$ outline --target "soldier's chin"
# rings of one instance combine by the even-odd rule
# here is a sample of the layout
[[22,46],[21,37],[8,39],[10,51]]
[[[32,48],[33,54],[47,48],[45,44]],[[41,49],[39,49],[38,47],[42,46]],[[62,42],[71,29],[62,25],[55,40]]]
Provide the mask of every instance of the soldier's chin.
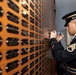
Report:
[[72,36],[75,34],[72,33],[68,33]]

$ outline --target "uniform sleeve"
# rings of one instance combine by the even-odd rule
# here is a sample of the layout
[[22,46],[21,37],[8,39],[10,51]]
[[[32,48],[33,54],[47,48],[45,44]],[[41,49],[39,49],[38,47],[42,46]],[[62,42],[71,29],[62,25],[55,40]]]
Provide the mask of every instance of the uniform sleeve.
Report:
[[60,42],[56,42],[58,41],[54,38],[50,39],[50,45],[53,57],[54,57],[56,61],[61,63],[64,62],[65,63],[74,59],[75,57],[76,59],[76,46],[73,44],[67,47],[67,49],[64,49],[61,43]]

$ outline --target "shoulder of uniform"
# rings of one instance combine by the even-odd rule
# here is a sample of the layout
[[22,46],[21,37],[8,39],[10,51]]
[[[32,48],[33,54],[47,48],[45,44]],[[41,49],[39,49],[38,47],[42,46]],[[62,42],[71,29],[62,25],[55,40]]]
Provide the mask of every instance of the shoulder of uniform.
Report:
[[67,51],[69,52],[73,52],[76,48],[76,43],[73,44],[67,47]]

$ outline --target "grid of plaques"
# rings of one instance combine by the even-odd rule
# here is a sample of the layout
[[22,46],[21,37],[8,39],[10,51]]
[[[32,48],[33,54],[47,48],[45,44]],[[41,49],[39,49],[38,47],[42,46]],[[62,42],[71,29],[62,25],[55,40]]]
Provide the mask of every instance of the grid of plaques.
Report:
[[0,0],[0,75],[46,75],[46,73],[44,72],[48,71],[44,68],[47,66],[48,62],[47,63],[48,59],[46,58],[46,54],[48,50],[48,47],[47,47],[45,42],[42,37],[43,33],[43,31],[41,25],[41,8],[42,10],[41,4],[41,0]]

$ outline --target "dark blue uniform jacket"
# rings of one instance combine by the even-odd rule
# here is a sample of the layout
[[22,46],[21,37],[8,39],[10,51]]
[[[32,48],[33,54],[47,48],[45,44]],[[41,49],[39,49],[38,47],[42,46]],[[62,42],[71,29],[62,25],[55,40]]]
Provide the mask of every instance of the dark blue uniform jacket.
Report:
[[[76,37],[71,42],[69,46],[65,50],[60,42],[57,42],[57,40],[55,38],[50,39],[50,47],[51,47],[51,51],[52,51],[53,56],[57,63],[60,64],[60,67],[62,64],[66,64],[69,67],[74,69],[76,69]],[[73,71],[70,72],[70,71],[67,71],[66,68],[64,68],[65,69],[65,75],[76,75],[76,72],[72,73]],[[63,66],[63,67],[65,67]],[[74,71],[75,71],[75,70]]]

